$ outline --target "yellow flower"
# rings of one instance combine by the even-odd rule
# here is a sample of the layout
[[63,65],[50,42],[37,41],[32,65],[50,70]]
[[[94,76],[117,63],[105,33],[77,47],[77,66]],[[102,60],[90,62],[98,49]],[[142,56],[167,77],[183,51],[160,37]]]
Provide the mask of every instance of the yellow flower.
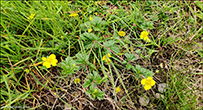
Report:
[[120,87],[117,87],[115,91],[116,91],[116,93],[120,92],[121,91]]
[[93,19],[90,15],[89,19],[92,21]]
[[45,67],[50,68],[52,66],[50,65],[55,66],[56,66],[56,64],[58,61],[56,58],[55,54],[51,54],[48,58],[42,57],[42,59],[44,62],[43,61],[43,66],[47,66]]
[[27,69],[24,70],[28,75],[29,71],[28,69]]
[[153,86],[155,85],[155,82],[152,77],[149,76],[147,79],[143,79],[141,82],[142,85],[144,85],[144,89],[147,90],[148,90]]
[[[108,63],[110,63],[111,60],[110,59],[111,56],[108,52],[108,54],[103,56],[102,60],[104,60]],[[107,57],[108,55],[108,59]]]
[[148,35],[148,32],[144,31],[142,32],[141,33],[140,38],[143,39],[145,38],[145,40]]
[[150,39],[148,37],[148,32],[144,31],[142,32],[141,33],[140,38],[148,42],[150,42]]
[[68,16],[71,17],[73,16],[74,17],[79,15],[76,13],[72,13]]
[[165,9],[165,4],[163,6]]
[[97,15],[99,13],[96,12],[93,14]]
[[75,83],[79,83],[81,80],[78,78],[77,77],[74,81]]
[[123,31],[119,31],[118,34],[121,36],[125,36],[127,34]]
[[93,29],[88,29],[88,33],[90,33],[92,30]]
[[36,14],[32,14],[27,18],[29,19],[33,19],[35,15]]

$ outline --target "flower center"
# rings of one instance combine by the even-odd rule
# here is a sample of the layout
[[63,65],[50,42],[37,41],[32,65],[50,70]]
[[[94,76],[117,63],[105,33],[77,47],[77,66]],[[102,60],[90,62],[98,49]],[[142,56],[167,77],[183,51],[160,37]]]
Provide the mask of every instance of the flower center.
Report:
[[52,58],[48,58],[47,61],[49,63],[51,63],[53,59]]
[[146,85],[151,85],[151,80],[147,80],[146,83]]

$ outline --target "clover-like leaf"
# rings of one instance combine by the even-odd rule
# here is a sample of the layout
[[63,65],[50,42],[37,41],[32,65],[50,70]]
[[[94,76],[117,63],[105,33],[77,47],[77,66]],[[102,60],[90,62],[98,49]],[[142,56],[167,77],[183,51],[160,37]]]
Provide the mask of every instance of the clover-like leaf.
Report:
[[89,56],[88,55],[84,53],[82,54],[83,53],[78,53],[77,55],[76,53],[77,60],[76,60],[79,65],[86,63],[87,59],[88,61]]

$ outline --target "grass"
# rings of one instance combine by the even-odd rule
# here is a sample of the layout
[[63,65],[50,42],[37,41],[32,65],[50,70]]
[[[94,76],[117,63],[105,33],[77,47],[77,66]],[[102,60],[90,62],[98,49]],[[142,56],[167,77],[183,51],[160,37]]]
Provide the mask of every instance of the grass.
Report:
[[[0,100],[1,109],[21,108],[40,109],[62,109],[66,108],[79,109],[176,109],[202,109],[203,103],[203,99],[201,95],[202,87],[203,52],[202,45],[203,39],[202,32],[202,2],[180,1],[170,1],[166,2],[162,1],[114,1],[110,2],[104,1],[87,1],[83,2],[77,1],[22,1],[1,1],[1,61],[0,65],[1,71],[1,102]],[[58,62],[56,66],[52,66],[49,68],[43,66],[42,56],[48,58],[51,54],[55,54]],[[149,76],[152,76],[156,83],[150,90],[145,90],[141,81]],[[143,96],[149,98],[150,102],[146,105],[140,104],[139,99]],[[160,83],[164,83],[168,84],[164,93],[160,93],[158,87]],[[149,41],[139,38],[142,31],[149,33],[146,37]],[[126,35],[122,36],[117,33],[124,31]],[[163,95],[164,98],[156,97],[156,94]],[[120,86],[120,92],[115,90]],[[69,16],[74,13],[76,16]],[[75,81],[76,78],[81,80]]]

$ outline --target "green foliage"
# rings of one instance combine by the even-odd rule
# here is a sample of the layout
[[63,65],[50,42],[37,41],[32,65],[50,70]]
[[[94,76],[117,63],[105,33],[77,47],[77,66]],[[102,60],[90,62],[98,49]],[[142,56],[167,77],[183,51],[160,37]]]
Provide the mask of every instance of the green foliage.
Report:
[[[17,106],[22,105],[26,99],[35,104],[39,102],[40,98],[36,98],[35,94],[37,94],[45,88],[52,90],[59,90],[58,81],[65,80],[69,85],[74,86],[74,90],[79,90],[83,86],[92,99],[97,99],[102,100],[105,94],[102,87],[106,87],[113,95],[107,97],[112,97],[116,104],[123,109],[122,106],[131,107],[128,103],[135,103],[130,98],[134,94],[134,90],[139,92],[134,97],[139,97],[142,91],[138,83],[133,83],[126,86],[126,76],[132,76],[131,73],[136,75],[130,79],[139,81],[142,76],[146,77],[155,75],[153,74],[154,65],[143,64],[137,60],[149,61],[154,52],[160,53],[166,58],[160,60],[170,61],[170,67],[168,72],[171,76],[164,75],[164,80],[160,79],[161,82],[173,81],[168,83],[170,87],[164,95],[164,100],[160,100],[156,99],[156,103],[150,101],[151,104],[146,108],[153,109],[151,105],[158,106],[157,101],[170,109],[178,108],[179,109],[194,109],[198,103],[193,95],[185,95],[184,90],[189,87],[191,91],[187,90],[188,94],[193,94],[192,90],[195,87],[190,87],[192,77],[182,80],[182,79],[189,76],[186,72],[184,77],[177,77],[176,71],[170,71],[177,69],[171,65],[174,61],[186,56],[180,52],[193,52],[191,44],[202,42],[202,2],[174,1],[165,2],[161,1],[120,1],[116,0],[110,1],[22,1],[11,1],[5,0],[1,2],[1,26],[0,30],[1,34],[0,65],[1,71],[0,80],[1,86],[1,98],[0,105],[4,107]],[[57,66],[48,69],[42,66],[43,62],[41,58],[54,53],[58,62]],[[56,85],[52,85],[46,75],[50,73],[55,74],[53,71],[57,71],[63,75],[58,77]],[[117,95],[113,93],[112,88],[116,88],[117,84],[121,84],[125,93]],[[140,33],[144,30],[149,32],[148,38],[150,39],[150,43],[140,39]],[[107,53],[111,53],[110,63],[106,63],[103,58]],[[76,77],[80,79],[83,84],[73,84],[72,77]],[[196,51],[198,55],[193,58],[203,58],[202,49]],[[170,52],[164,50],[160,51],[163,47],[171,47],[175,50]],[[124,36],[118,36],[118,31],[123,31],[127,34]],[[195,66],[202,65],[203,61],[196,62]],[[30,69],[30,72],[25,74],[24,69]],[[70,16],[71,13],[76,13],[76,16]],[[140,57],[136,58],[134,52]],[[160,71],[155,76],[164,72]],[[38,88],[38,83],[43,88]],[[32,82],[36,81],[36,87]],[[149,66],[152,70],[146,69]],[[120,96],[125,97],[119,100]],[[191,99],[186,103],[187,98]],[[80,72],[87,73],[81,75]],[[64,97],[59,97],[61,101]],[[72,91],[68,88],[67,92]],[[142,64],[145,67],[139,66]],[[193,7],[196,7],[195,11]]]
[[67,57],[66,59],[58,64],[58,66],[62,68],[63,69],[62,74],[65,75],[70,75],[68,74],[73,75],[71,74],[76,73],[74,72],[79,70],[79,66],[76,65],[80,63],[75,62],[72,58],[73,57]]
[[86,92],[87,94],[91,94],[91,96],[94,100],[96,97],[100,100],[101,100],[103,95],[105,95],[105,93],[103,92],[99,92],[101,91],[96,88],[93,87],[95,87],[99,84],[103,83],[101,82],[106,82],[107,81],[107,77],[100,78],[102,77],[95,71],[93,71],[93,74],[91,73],[88,74],[87,78],[86,78],[84,83],[83,86],[83,87],[87,88],[88,86],[90,88],[90,92],[88,89]]
[[[120,53],[120,48],[119,50],[118,45],[116,45],[114,40],[110,40],[105,42],[104,43],[104,47],[105,45],[108,49],[109,48],[116,53]],[[105,48],[105,50],[109,53],[111,52],[109,50]]]
[[97,99],[102,100],[104,95],[105,95],[105,93],[100,91],[101,90],[97,88],[93,88],[93,86],[90,86],[90,91],[88,90],[87,89],[86,94],[91,94],[91,98],[94,100],[95,98],[99,98]]
[[76,55],[77,59],[76,62],[80,65],[85,64],[88,60],[89,56],[87,54],[81,53],[77,53]]
[[137,66],[133,67],[133,71],[137,72],[136,73],[136,75],[139,79],[141,77],[139,76],[140,74],[147,78],[148,76],[152,76],[155,74],[153,72],[140,66],[141,65],[135,65]]

